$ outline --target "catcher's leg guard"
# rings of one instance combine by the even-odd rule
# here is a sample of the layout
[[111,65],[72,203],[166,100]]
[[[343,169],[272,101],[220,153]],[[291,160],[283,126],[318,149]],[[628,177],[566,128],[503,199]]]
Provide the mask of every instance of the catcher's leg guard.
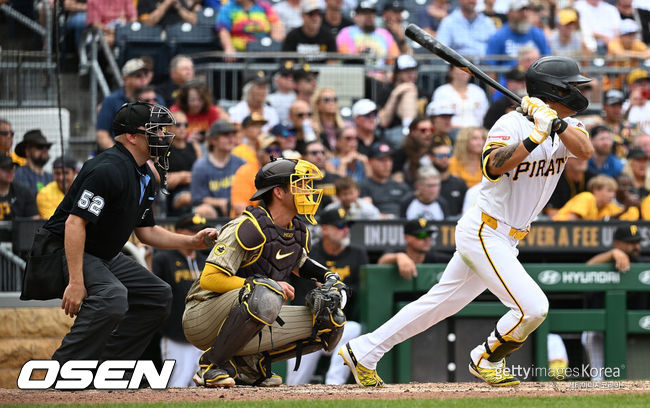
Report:
[[240,304],[235,306],[231,311],[220,328],[219,332],[210,349],[204,355],[210,362],[220,365],[229,360],[257,334],[261,331],[264,326],[270,326],[275,321],[279,314],[284,300],[282,288],[275,281],[265,278],[256,278],[246,282],[240,293]]
[[498,342],[493,350],[491,350],[486,340],[485,344],[484,344],[487,356],[487,360],[491,362],[498,362],[500,361],[518,349],[523,345],[523,340],[521,341],[515,340],[512,336],[506,335],[502,337],[495,326],[494,333],[498,340]]

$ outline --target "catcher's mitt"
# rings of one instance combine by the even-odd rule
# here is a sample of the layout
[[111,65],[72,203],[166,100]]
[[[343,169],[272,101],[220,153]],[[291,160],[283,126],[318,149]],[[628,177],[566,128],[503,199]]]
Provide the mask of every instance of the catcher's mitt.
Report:
[[329,332],[336,328],[342,327],[346,323],[346,319],[341,307],[342,296],[345,298],[344,290],[346,286],[339,280],[330,279],[324,284],[308,292],[305,298],[306,305],[312,313],[313,319],[314,335]]

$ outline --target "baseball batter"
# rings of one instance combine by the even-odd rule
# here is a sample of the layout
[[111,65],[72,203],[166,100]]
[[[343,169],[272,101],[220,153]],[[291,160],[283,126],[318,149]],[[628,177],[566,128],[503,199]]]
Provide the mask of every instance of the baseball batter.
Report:
[[[506,370],[505,358],[520,347],[526,339],[544,320],[548,311],[548,299],[518,261],[517,243],[527,235],[530,224],[544,207],[554,190],[568,157],[589,158],[593,151],[588,135],[582,124],[570,116],[587,108],[588,102],[577,87],[591,80],[581,75],[577,62],[565,57],[543,57],[535,62],[526,73],[526,83],[529,96],[522,99],[521,112],[513,111],[501,117],[489,132],[483,153],[483,178],[477,204],[459,220],[456,230],[456,251],[439,282],[420,298],[408,305],[375,331],[352,340],[338,350],[360,386],[380,387],[384,384],[376,371],[377,361],[397,344],[419,333],[459,311],[487,288],[509,309],[483,343],[470,351],[469,372],[493,386],[516,386],[521,382]],[[560,126],[552,130],[555,119]]]

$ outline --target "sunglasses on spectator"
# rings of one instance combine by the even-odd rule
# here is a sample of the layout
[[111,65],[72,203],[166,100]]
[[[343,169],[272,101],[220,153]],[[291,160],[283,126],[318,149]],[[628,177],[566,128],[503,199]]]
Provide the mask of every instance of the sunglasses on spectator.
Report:
[[314,10],[308,13],[304,13],[308,16],[314,18],[312,17],[318,16],[322,16],[322,12],[319,10]]
[[177,122],[175,126],[178,127],[183,127],[187,128],[189,125],[189,123],[187,122]]
[[416,234],[412,235],[418,239],[422,240],[428,238],[430,238],[432,233],[428,231],[421,231]]
[[301,118],[306,117],[304,116],[310,117],[312,116],[312,112],[301,112],[296,114],[297,117]]
[[39,150],[49,150],[50,146],[46,145],[35,145],[31,146]]
[[374,111],[363,115],[361,115],[361,116],[367,119],[374,118],[376,118],[378,112]]
[[277,148],[266,148],[265,151],[268,154],[277,157],[281,156],[282,152],[282,150],[283,149],[275,147]]
[[319,154],[323,155],[325,154],[325,150],[314,150],[312,151],[307,151],[307,154],[314,155],[319,155]]
[[3,130],[5,131],[0,131],[0,135],[3,136],[12,136],[12,138],[15,134],[15,132],[13,131],[9,131]]
[[131,75],[138,78],[143,78],[147,76],[149,72],[145,70],[141,70],[143,71],[139,71]]
[[323,103],[336,102],[338,101],[338,98],[335,96],[333,97],[324,97],[321,99]]
[[436,158],[441,159],[446,158],[450,158],[452,155],[451,151],[450,153],[438,153],[436,154]]
[[344,221],[340,221],[332,225],[337,227],[339,230],[343,230],[343,229],[351,227],[350,226],[350,224]]

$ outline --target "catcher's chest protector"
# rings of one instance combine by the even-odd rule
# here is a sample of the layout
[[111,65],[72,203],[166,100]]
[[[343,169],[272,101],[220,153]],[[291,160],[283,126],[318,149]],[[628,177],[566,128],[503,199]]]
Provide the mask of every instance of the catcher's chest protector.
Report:
[[305,225],[298,217],[294,217],[292,221],[293,229],[287,229],[276,226],[265,211],[257,207],[248,207],[246,211],[253,215],[266,239],[260,255],[253,263],[239,269],[237,275],[245,278],[256,274],[268,277],[277,281],[285,281],[296,267],[298,262],[307,243],[308,233]]

